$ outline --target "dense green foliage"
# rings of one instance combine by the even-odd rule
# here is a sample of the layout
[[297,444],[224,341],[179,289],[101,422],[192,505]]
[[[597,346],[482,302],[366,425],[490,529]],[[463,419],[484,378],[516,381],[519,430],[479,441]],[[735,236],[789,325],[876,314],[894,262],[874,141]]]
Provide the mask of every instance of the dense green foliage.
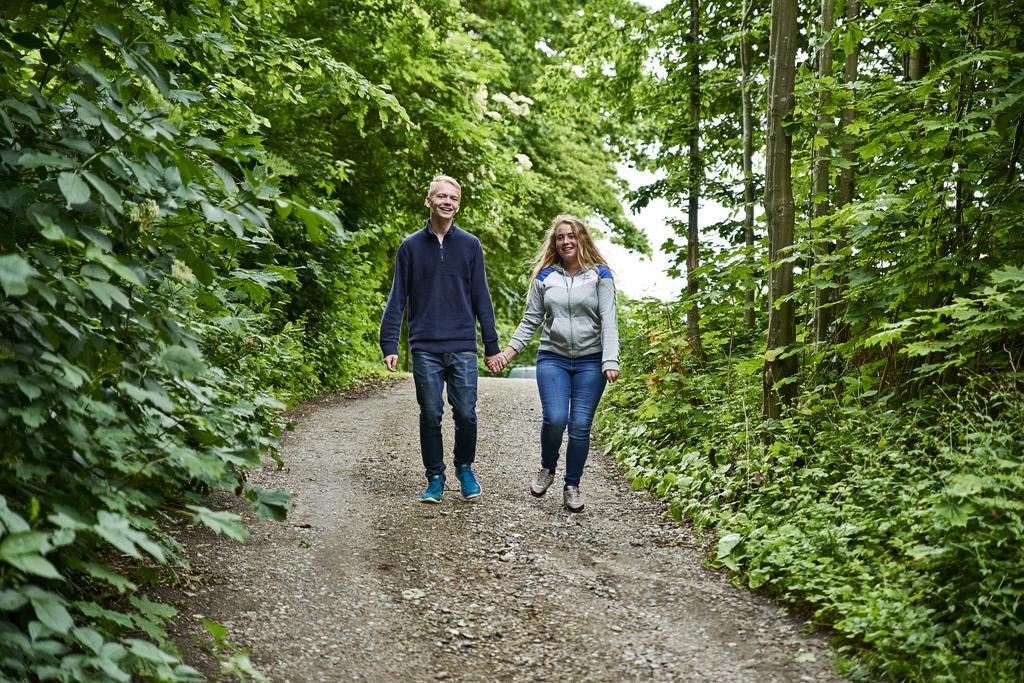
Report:
[[[762,419],[762,377],[765,353],[764,273],[769,269],[762,240],[751,254],[729,220],[717,226],[728,243],[703,253],[698,297],[636,305],[626,319],[623,379],[610,395],[601,419],[611,447],[634,481],[664,496],[677,514],[718,529],[717,561],[749,584],[812,607],[816,620],[834,627],[846,671],[861,679],[1007,681],[1024,677],[1024,585],[1019,565],[1024,554],[1024,389],[1021,385],[1024,356],[1024,179],[1021,164],[1024,100],[1024,38],[1019,7],[882,1],[865,4],[855,20],[842,19],[828,36],[812,29],[817,8],[802,4],[801,35],[792,36],[805,51],[797,74],[795,114],[787,129],[793,136],[797,242],[785,257],[796,264],[797,344],[782,351],[799,358],[796,398],[777,421]],[[704,189],[737,215],[742,211],[741,174],[734,155],[740,110],[705,92],[710,114],[703,147],[726,169],[709,174]],[[722,86],[726,98],[738,88],[735,47],[738,6],[705,5],[707,31],[729,39],[709,38],[708,79],[720,79],[731,70],[734,86]],[[646,69],[644,78],[611,83],[629,117],[667,88],[684,102],[687,83],[657,69]],[[630,53],[641,56],[668,31],[684,44],[687,4],[672,3],[661,12],[632,24]],[[687,168],[676,161],[683,142],[677,135],[670,154],[649,160],[666,175],[647,191],[684,206]],[[812,193],[811,156],[828,143],[830,191],[821,197]],[[816,296],[823,288],[837,292],[826,337],[815,339]],[[699,305],[705,358],[695,356],[685,338],[685,313]],[[836,51],[836,71],[819,79],[812,55],[827,39]],[[744,323],[744,291],[755,279],[762,307],[753,328]],[[836,184],[843,170],[854,172],[856,191],[849,204],[839,200]],[[857,81],[844,85],[843,57],[859,46],[860,67]],[[753,82],[763,104],[767,64],[755,58]],[[674,125],[670,112],[648,108],[655,119],[644,130]],[[755,5],[752,32],[765,24],[765,5]],[[814,218],[814,204],[828,201],[827,215]],[[686,61],[676,49],[663,64]],[[823,110],[821,90],[830,91],[831,103]],[[903,67],[908,52],[918,67]]]
[[[1024,216],[1024,40],[1020,8],[888,0],[866,3],[826,35],[811,29],[817,8],[803,3],[794,114],[786,126],[793,139],[798,242],[783,257],[796,266],[797,344],[782,351],[800,359],[794,400],[777,420],[763,420],[761,376],[765,354],[765,244],[744,245],[740,41],[750,44],[756,148],[763,146],[768,15],[763,3],[723,2],[702,7],[705,41],[688,39],[689,1],[652,14],[624,0],[455,2],[188,0],[13,0],[0,6],[0,612],[0,678],[69,680],[196,679],[162,629],[175,611],[145,598],[146,584],[170,579],[185,560],[172,532],[182,520],[244,539],[239,518],[203,506],[210,490],[235,491],[267,517],[283,517],[288,494],[249,486],[244,471],[276,455],[280,408],[378,371],[377,327],[397,244],[424,221],[423,196],[431,176],[444,172],[464,180],[461,224],[481,238],[503,339],[521,314],[527,262],[552,215],[567,211],[587,216],[629,247],[646,247],[619,207],[612,163],[618,155],[661,175],[633,198],[639,206],[658,196],[683,207],[693,185],[735,213],[711,228],[721,238],[701,255],[698,294],[669,304],[637,303],[624,317],[624,370],[602,417],[609,443],[637,483],[666,496],[675,511],[720,532],[716,560],[752,585],[813,607],[817,619],[834,627],[848,671],[864,679],[1005,680],[1024,676],[1024,587],[1021,576],[1023,499]],[[701,155],[688,151],[693,60],[701,63]],[[704,354],[690,352],[684,317],[698,306]],[[811,162],[824,149],[829,192],[813,192]],[[827,42],[837,54],[833,73],[819,75],[812,59]],[[242,651],[223,664],[237,675],[255,675]],[[761,308],[750,324],[743,317],[752,290]],[[836,188],[841,176],[856,181],[851,198]],[[228,643],[221,626],[209,624],[214,643]],[[814,322],[827,312],[830,324],[816,336]],[[859,73],[842,71],[855,54]]]
[[[0,6],[0,536],[0,678],[73,680],[194,680],[200,675],[182,663],[162,627],[175,611],[144,598],[146,584],[168,580],[185,561],[173,534],[179,522],[198,523],[241,540],[246,533],[237,516],[205,508],[205,494],[220,489],[243,495],[264,517],[283,518],[289,496],[249,486],[244,472],[276,452],[280,409],[314,393],[346,386],[378,367],[377,328],[394,252],[402,237],[422,226],[427,181],[438,172],[464,180],[462,224],[483,239],[500,323],[508,329],[520,312],[527,259],[551,216],[566,209],[593,217],[628,244],[644,246],[618,206],[611,154],[600,144],[598,116],[579,115],[556,96],[565,78],[558,51],[537,49],[540,40],[558,49],[568,5],[531,13],[530,4],[327,2],[49,0],[46,4],[17,0]],[[244,652],[224,661],[229,672],[254,675]],[[207,624],[215,642],[227,642],[222,628]]]

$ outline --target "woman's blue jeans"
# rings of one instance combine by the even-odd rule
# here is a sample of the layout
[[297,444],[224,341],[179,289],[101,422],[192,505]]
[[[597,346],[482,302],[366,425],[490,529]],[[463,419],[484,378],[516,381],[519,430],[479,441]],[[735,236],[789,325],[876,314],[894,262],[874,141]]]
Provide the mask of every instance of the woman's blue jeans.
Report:
[[590,431],[597,406],[607,381],[601,370],[601,353],[575,358],[570,358],[546,351],[538,351],[536,377],[542,405],[543,417],[541,432],[541,466],[553,471],[556,467],[564,433],[568,429],[564,482],[567,487],[579,485],[590,447]]
[[455,467],[474,463],[477,438],[477,355],[475,351],[444,353],[412,351],[412,366],[417,398],[420,409],[419,427],[422,459],[428,480],[445,472],[441,424],[444,409],[442,391],[447,384],[448,401],[452,408],[455,428],[454,459]]

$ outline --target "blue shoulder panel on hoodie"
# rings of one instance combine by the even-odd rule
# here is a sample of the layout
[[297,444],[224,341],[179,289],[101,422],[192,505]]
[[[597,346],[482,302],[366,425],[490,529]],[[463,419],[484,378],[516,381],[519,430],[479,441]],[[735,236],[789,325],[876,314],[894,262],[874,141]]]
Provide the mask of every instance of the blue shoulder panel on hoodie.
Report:
[[609,268],[602,264],[598,264],[597,267],[598,272],[601,279],[613,279],[613,275]]
[[536,280],[543,282],[551,273],[555,272],[555,268],[550,266],[549,266],[538,273]]

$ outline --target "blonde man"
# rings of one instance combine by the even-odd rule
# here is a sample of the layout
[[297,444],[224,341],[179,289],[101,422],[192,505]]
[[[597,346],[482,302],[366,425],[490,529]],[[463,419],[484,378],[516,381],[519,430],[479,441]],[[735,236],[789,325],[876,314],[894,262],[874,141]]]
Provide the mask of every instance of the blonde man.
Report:
[[487,282],[482,248],[479,239],[455,225],[454,219],[461,206],[461,187],[453,177],[438,175],[432,180],[424,203],[430,214],[423,228],[407,237],[396,252],[394,279],[380,327],[380,344],[386,367],[393,372],[397,369],[399,337],[404,313],[408,308],[408,338],[420,415],[419,420],[421,453],[428,484],[420,497],[420,502],[437,504],[442,502],[445,480],[441,423],[443,412],[442,391],[446,385],[455,425],[454,463],[463,498],[477,498],[482,491],[473,471],[477,437],[476,401],[477,397],[477,321],[483,340],[487,364],[492,370],[504,368],[495,325],[495,318]]

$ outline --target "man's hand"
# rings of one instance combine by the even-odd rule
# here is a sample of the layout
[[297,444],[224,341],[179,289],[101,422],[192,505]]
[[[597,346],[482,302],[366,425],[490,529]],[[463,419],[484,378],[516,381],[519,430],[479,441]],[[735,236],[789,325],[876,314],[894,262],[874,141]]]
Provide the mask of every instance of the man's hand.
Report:
[[604,374],[608,382],[613,383],[618,379],[620,373],[616,370],[609,369],[604,371]]
[[485,363],[490,371],[495,374],[496,374],[504,370],[508,363],[508,361],[502,353],[500,353],[485,358]]
[[384,362],[387,368],[391,372],[395,372],[397,368],[398,354],[392,354],[384,357]]

